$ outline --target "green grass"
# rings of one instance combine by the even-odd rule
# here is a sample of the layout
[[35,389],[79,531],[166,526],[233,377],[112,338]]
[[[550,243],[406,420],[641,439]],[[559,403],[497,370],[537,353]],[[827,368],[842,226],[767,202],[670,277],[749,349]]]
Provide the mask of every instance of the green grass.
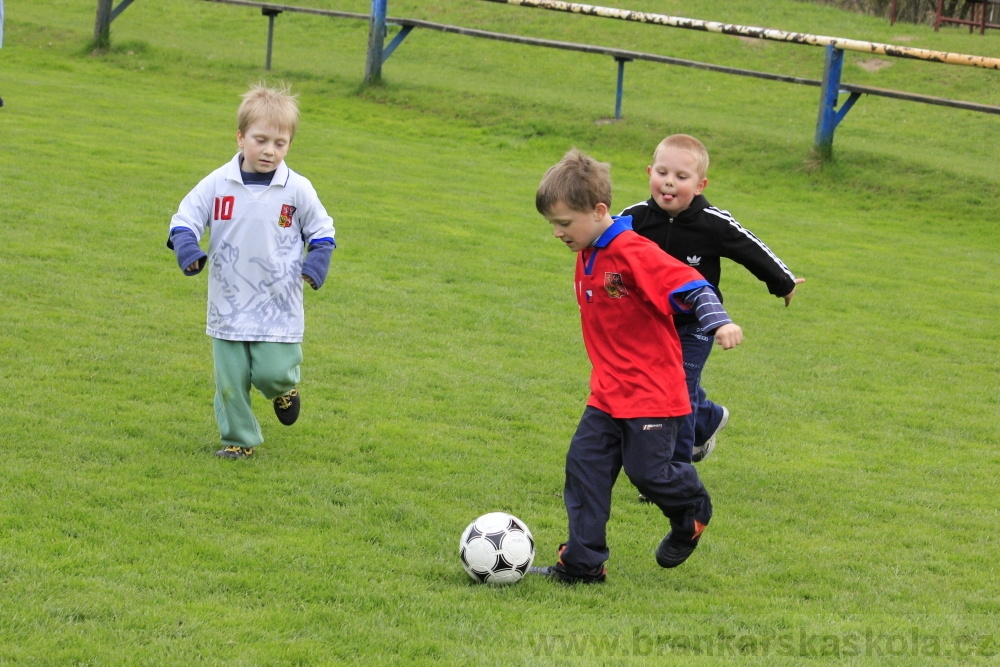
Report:
[[[303,118],[288,164],[310,177],[337,223],[339,245],[326,287],[308,295],[302,420],[286,430],[256,396],[266,441],[252,461],[218,461],[209,340],[204,335],[205,279],[184,279],[164,244],[167,224],[183,194],[235,152],[235,108],[246,84],[261,78],[267,22],[252,10],[186,0],[135,3],[112,26],[112,53],[89,56],[94,2],[9,0],[0,68],[0,303],[2,307],[0,441],[0,664],[803,664],[988,664],[1000,651],[996,517],[999,397],[996,318],[1000,302],[1000,175],[996,167],[997,116],[864,97],[838,129],[833,162],[810,163],[818,90],[643,63],[627,66],[624,121],[612,124],[615,68],[612,59],[415,31],[385,65],[385,86],[362,90],[367,25],[286,13],[278,18],[272,78],[290,81],[301,94]],[[710,531],[690,563],[669,573],[656,567],[651,552],[668,526],[623,480],[616,490],[607,585],[569,590],[534,579],[503,590],[472,585],[459,566],[456,541],[467,523],[485,511],[510,510],[531,525],[545,564],[566,534],[561,496],[563,455],[586,399],[588,367],[571,292],[573,260],[534,211],[533,193],[541,174],[573,144],[613,164],[616,208],[645,198],[647,157],[660,137],[679,130],[697,134],[713,153],[708,196],[764,239],[806,282],[788,310],[739,266],[723,270],[727,305],[748,336],[739,350],[713,354],[705,386],[734,413],[715,456],[699,468],[717,507]],[[821,75],[822,50],[472,2],[391,2],[389,14],[639,50],[813,78]],[[628,8],[984,55],[1000,56],[1000,35],[900,25],[805,3],[634,1]],[[870,74],[848,53],[845,81],[1000,105],[999,73],[901,60]],[[367,12],[368,1],[300,1],[302,5]]]

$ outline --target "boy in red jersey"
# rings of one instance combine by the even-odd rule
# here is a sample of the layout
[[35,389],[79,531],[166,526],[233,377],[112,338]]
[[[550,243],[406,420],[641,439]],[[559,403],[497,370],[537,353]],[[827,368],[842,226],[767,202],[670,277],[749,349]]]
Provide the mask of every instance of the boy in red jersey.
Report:
[[680,344],[671,316],[678,312],[692,312],[725,350],[742,342],[742,329],[731,321],[708,282],[697,271],[672,258],[652,242],[631,231],[630,218],[610,216],[611,186],[609,167],[573,149],[547,171],[536,193],[536,208],[553,225],[553,235],[577,254],[575,285],[585,345],[592,364],[590,397],[567,454],[564,496],[569,522],[569,540],[559,548],[559,561],[553,566],[532,568],[531,572],[569,583],[604,582],[609,551],[606,542],[606,525],[610,515],[612,489],[622,467],[633,484],[670,519],[671,529],[656,550],[657,563],[666,568],[679,566],[693,552],[713,513],[709,495],[691,463],[671,461],[678,429],[690,409]]

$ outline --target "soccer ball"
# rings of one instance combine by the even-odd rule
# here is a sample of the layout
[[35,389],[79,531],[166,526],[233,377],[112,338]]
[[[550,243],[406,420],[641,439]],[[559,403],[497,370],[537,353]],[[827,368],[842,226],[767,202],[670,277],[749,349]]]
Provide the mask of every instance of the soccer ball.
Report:
[[499,584],[508,584],[516,582],[524,576],[534,559],[534,542],[530,530],[520,519],[503,512],[493,512],[479,517],[466,528],[460,539],[460,557],[464,568],[473,580],[480,583]]

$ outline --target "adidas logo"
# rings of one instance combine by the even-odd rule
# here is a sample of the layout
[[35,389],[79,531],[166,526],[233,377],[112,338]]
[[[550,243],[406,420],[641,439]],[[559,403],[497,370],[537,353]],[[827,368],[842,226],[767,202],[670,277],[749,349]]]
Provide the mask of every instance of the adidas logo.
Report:
[[701,257],[697,256],[688,256],[687,261],[690,266],[698,266],[701,261]]

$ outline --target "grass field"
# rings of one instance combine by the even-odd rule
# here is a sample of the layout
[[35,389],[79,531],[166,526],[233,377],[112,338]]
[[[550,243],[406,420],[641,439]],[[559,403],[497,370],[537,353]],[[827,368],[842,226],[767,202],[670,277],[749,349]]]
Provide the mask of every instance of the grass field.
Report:
[[[0,452],[0,664],[312,665],[993,664],[1000,652],[1000,542],[997,538],[1000,394],[1000,185],[998,116],[863,97],[837,131],[834,160],[818,166],[810,158],[819,90],[644,63],[628,65],[623,121],[612,123],[616,69],[613,59],[415,31],[387,63],[383,87],[362,89],[367,24],[290,13],[278,17],[272,73],[299,91],[303,117],[287,163],[309,176],[336,221],[339,246],[324,289],[308,293],[302,418],[292,429],[279,426],[262,396],[256,403],[267,441],[248,462],[218,461],[209,340],[204,336],[205,278],[184,278],[165,244],[168,220],[189,188],[235,153],[235,109],[242,91],[261,77],[267,24],[258,11],[190,0],[137,1],[113,24],[111,53],[89,55],[95,2],[9,0],[0,65],[0,292]],[[747,333],[745,345],[710,359],[704,384],[734,415],[713,457],[699,466],[717,511],[703,544],[683,568],[660,570],[651,554],[668,525],[623,479],[616,490],[607,585],[569,589],[532,578],[508,589],[474,586],[459,566],[456,541],[469,520],[491,510],[511,511],[532,527],[544,565],[566,535],[561,493],[565,450],[586,400],[589,370],[571,290],[573,256],[552,239],[532,200],[541,173],[573,145],[613,164],[616,209],[646,198],[648,157],[659,138],[674,131],[699,135],[713,154],[707,196],[764,239],[805,282],[788,310],[738,265],[723,268],[727,307]],[[822,50],[466,1],[391,1],[390,14],[820,78]],[[625,8],[1000,57],[1000,35],[888,23],[798,1],[631,0]],[[844,81],[1000,105],[1000,72],[895,60],[880,68],[849,52]],[[368,0],[298,0],[298,5],[366,12]]]

